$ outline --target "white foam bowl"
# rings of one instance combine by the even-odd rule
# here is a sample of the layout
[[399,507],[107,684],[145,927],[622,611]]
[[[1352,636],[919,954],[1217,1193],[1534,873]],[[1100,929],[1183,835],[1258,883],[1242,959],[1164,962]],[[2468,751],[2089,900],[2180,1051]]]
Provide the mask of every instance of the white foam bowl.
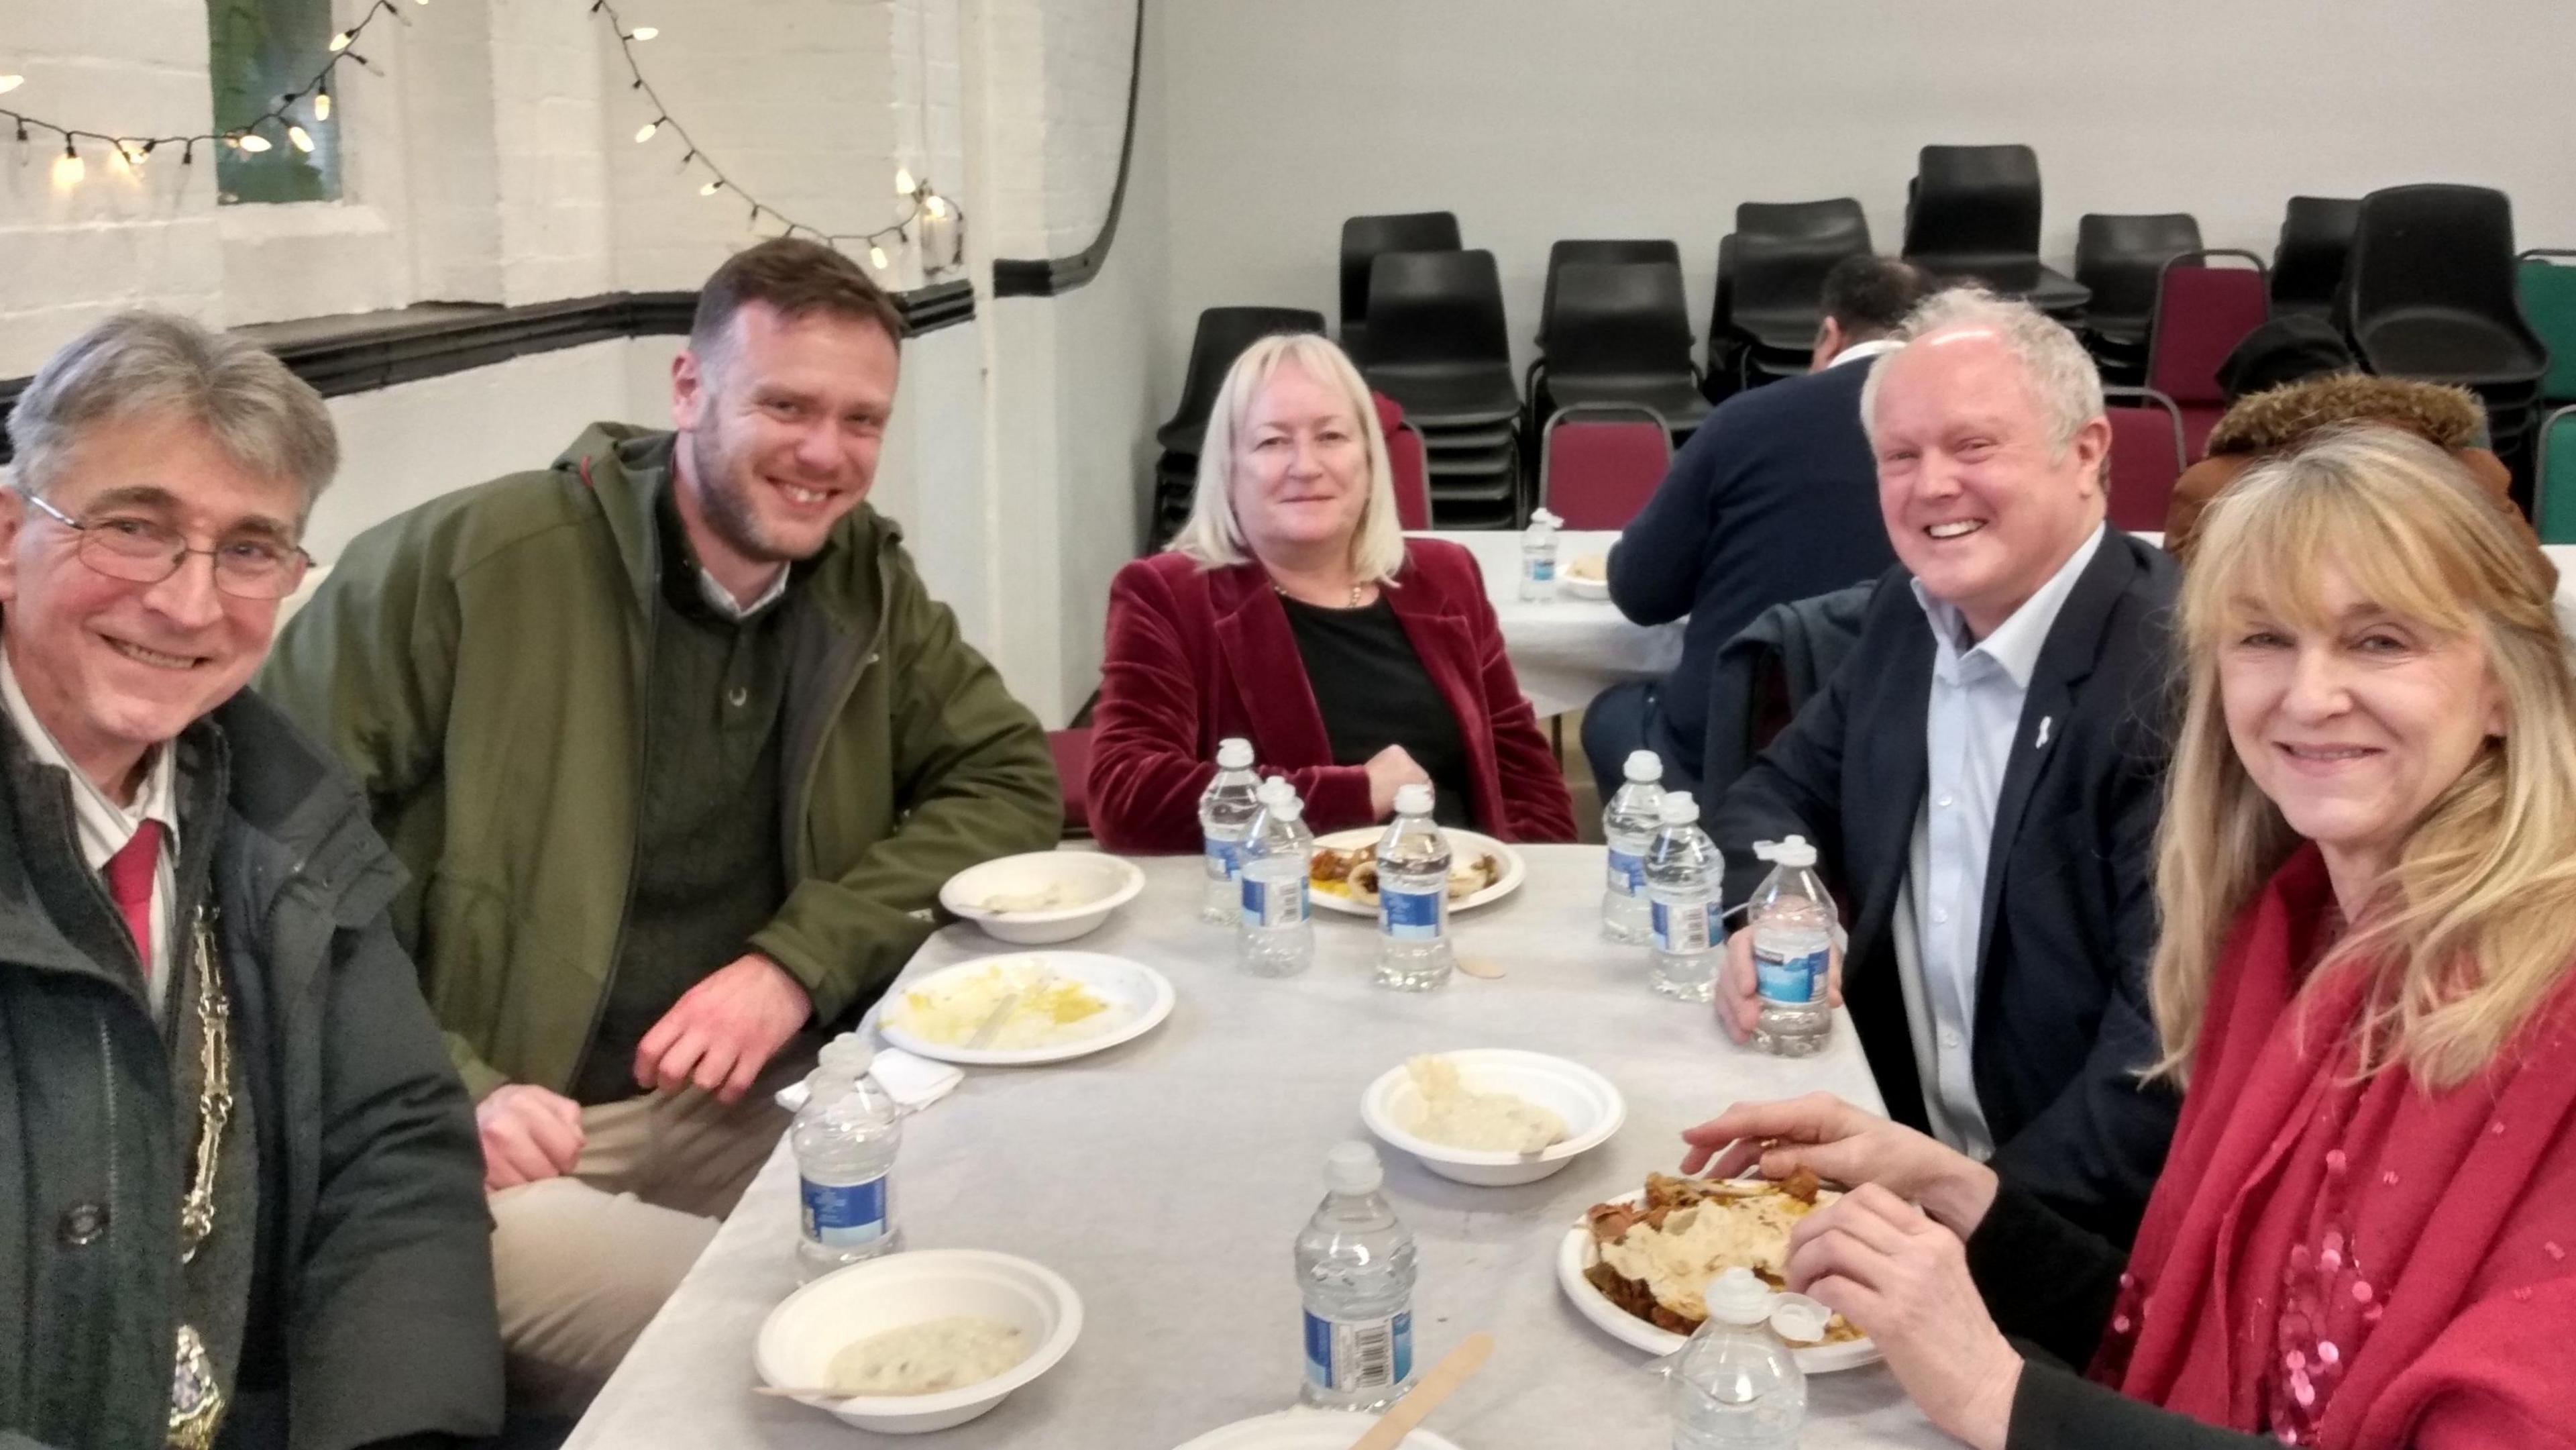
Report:
[[988,1318],[1018,1327],[1031,1352],[1021,1362],[992,1379],[954,1390],[920,1396],[794,1397],[858,1428],[897,1435],[951,1428],[984,1414],[1062,1359],[1082,1329],[1081,1299],[1062,1277],[1038,1264],[1006,1254],[976,1250],[925,1250],[892,1254],[834,1271],[798,1290],[768,1315],[755,1342],[755,1365],[764,1381],[775,1388],[827,1384],[831,1360],[843,1347],[887,1330],[960,1314]]
[[[940,889],[941,906],[1000,940],[1021,945],[1043,945],[1075,939],[1099,927],[1116,908],[1134,898],[1144,887],[1144,874],[1134,863],[1113,855],[1087,851],[1051,851],[1003,857],[974,866],[952,876]],[[996,912],[981,904],[996,897],[1041,893],[1059,885],[1077,892],[1081,905],[1034,912]]]
[[1455,1148],[1423,1140],[1401,1125],[1418,1117],[1422,1099],[1402,1063],[1377,1078],[1362,1095],[1362,1120],[1382,1141],[1417,1158],[1431,1173],[1477,1186],[1508,1186],[1536,1181],[1559,1171],[1574,1158],[1608,1140],[1624,1122],[1624,1100],[1616,1088],[1601,1074],[1568,1059],[1514,1049],[1468,1049],[1440,1053],[1457,1065],[1462,1084],[1470,1090],[1507,1092],[1554,1111],[1566,1123],[1567,1137],[1537,1153],[1526,1155]]
[[[1236,1422],[1186,1442],[1179,1450],[1345,1450],[1379,1421],[1379,1415],[1297,1408]],[[1460,1450],[1453,1442],[1428,1430],[1416,1429],[1405,1436],[1399,1450]]]

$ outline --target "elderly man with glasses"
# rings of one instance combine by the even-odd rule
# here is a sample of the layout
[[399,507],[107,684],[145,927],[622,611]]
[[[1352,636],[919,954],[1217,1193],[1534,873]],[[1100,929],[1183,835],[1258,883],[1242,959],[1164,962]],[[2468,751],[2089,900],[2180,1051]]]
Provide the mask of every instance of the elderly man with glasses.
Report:
[[266,653],[279,609],[310,565],[297,537],[339,454],[322,400],[267,353],[173,317],[138,312],[100,323],[45,364],[8,420],[15,457],[0,495],[0,1166],[0,1443],[58,1446],[437,1446],[498,1428],[502,1373],[473,1115],[387,918],[401,874],[333,760],[244,686]]

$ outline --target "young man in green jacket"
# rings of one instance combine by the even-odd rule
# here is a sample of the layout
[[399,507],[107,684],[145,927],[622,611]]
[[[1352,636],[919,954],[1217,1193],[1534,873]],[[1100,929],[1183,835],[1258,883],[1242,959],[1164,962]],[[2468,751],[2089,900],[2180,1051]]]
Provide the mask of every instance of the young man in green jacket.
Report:
[[871,1003],[929,933],[938,885],[966,865],[1054,843],[1062,806],[1043,730],[925,591],[893,524],[864,505],[896,390],[901,314],[857,264],[823,245],[778,239],[740,252],[710,278],[673,378],[674,433],[596,425],[548,468],[449,494],[361,535],[282,637],[261,688],[333,745],[367,789],[379,825],[415,877],[396,914],[458,1066],[476,1097],[514,1399],[569,1410],[595,1390],[712,1234],[785,1126],[767,1091],[810,1063],[817,1033]]

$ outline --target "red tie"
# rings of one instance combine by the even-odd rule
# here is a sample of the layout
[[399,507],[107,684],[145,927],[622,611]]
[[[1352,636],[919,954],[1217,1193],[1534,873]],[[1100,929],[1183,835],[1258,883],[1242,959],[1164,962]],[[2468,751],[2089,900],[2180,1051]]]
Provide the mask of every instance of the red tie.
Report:
[[151,902],[162,837],[161,823],[146,819],[128,842],[103,867],[108,887],[133,937],[148,982],[151,973],[153,932]]

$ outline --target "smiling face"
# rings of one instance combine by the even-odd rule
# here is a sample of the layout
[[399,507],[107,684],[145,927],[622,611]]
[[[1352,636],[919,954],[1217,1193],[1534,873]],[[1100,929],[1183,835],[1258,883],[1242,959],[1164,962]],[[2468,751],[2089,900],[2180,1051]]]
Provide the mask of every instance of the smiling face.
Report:
[[1929,334],[1880,360],[1872,428],[1883,518],[1897,556],[1930,593],[1959,609],[1979,639],[1991,633],[2048,581],[2105,515],[2100,473],[2110,437],[2107,421],[2094,418],[2062,450],[2053,446],[2046,416],[2020,359],[1992,332],[1972,325]]
[[2364,597],[2330,561],[2318,567],[2314,622],[2299,623],[2261,599],[2236,599],[2218,654],[2219,687],[2230,739],[2250,778],[2300,835],[2319,844],[2347,902],[2357,899],[2345,884],[2376,881],[2430,805],[2468,770],[2487,739],[2505,734],[2505,705],[2482,644],[2473,638],[2441,635]]
[[1230,494],[1236,520],[1253,552],[1266,561],[1299,556],[1346,558],[1368,503],[1370,483],[1366,442],[1352,400],[1293,361],[1282,362],[1255,394],[1235,438]]
[[[192,553],[168,579],[149,585],[108,577],[82,561],[79,533],[40,512],[13,489],[0,491],[0,638],[29,705],[73,762],[113,797],[127,799],[145,754],[227,699],[246,683],[267,651],[275,625],[278,601],[237,597],[217,590],[211,558]],[[247,473],[193,420],[121,419],[75,440],[44,499],[75,520],[102,527],[133,519],[177,530],[191,549],[208,550],[233,541],[293,545],[304,500],[296,482]]]
[[731,320],[728,344],[713,358],[684,352],[674,366],[674,412],[688,463],[680,475],[682,512],[702,562],[723,577],[728,563],[757,571],[812,556],[822,548],[834,524],[858,505],[871,487],[897,384],[899,361],[895,341],[875,323],[820,311],[790,320],[764,301],[745,303]]

